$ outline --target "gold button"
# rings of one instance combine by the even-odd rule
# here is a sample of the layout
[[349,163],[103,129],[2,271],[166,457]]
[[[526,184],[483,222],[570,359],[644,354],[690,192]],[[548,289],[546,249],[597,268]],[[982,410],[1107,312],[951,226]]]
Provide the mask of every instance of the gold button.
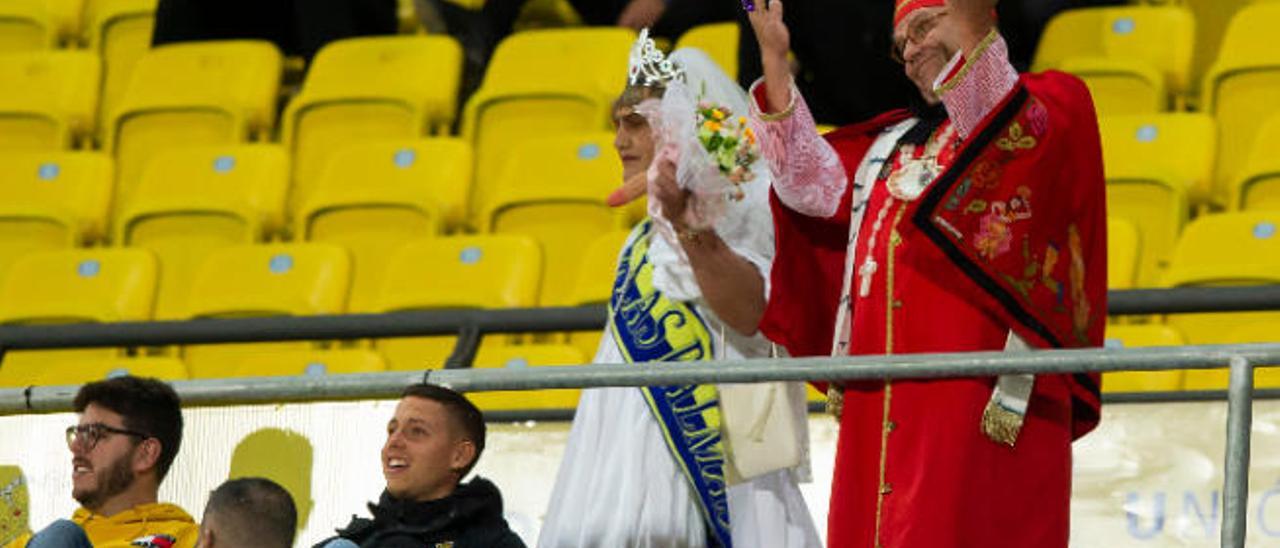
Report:
[[892,493],[892,486],[888,483],[883,483],[880,488],[880,495],[886,495]]
[[892,421],[888,421],[885,427],[888,432],[892,432],[896,430],[896,422]]

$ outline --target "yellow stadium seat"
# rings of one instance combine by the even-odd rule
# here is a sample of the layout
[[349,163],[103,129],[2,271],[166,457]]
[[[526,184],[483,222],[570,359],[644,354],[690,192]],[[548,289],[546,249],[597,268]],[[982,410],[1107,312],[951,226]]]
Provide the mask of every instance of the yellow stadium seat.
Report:
[[[542,253],[535,239],[518,236],[456,236],[423,240],[405,245],[398,251],[389,264],[375,310],[381,312],[434,309],[506,308],[532,307],[536,305],[542,267]],[[384,339],[376,342],[377,347],[387,359],[390,368],[396,370],[439,368],[453,349],[453,336]],[[506,337],[490,336],[485,338],[481,348],[501,343]]]
[[118,244],[151,249],[161,260],[161,273],[155,312],[156,319],[176,319],[184,316],[186,302],[194,277],[208,255],[219,247],[265,241],[269,235],[282,230],[285,198],[289,179],[288,158],[282,147],[277,145],[252,144],[179,148],[161,151],[148,163],[141,181],[129,202],[123,204],[116,219],[115,240]]
[[[571,286],[567,305],[576,306],[607,303],[610,299],[612,289],[617,273],[617,263],[619,254],[630,235],[629,230],[617,230],[595,238],[585,252],[579,265],[575,283]],[[596,355],[603,330],[597,329],[590,331],[580,331],[569,334],[569,343],[578,348],[584,356],[590,359]]]
[[165,357],[135,357],[131,358],[111,358],[45,362],[26,361],[15,364],[6,363],[0,367],[0,387],[8,387],[77,385],[118,376],[128,375],[157,378],[167,381],[186,380],[188,376],[185,364],[180,359]]
[[1142,245],[1141,236],[1135,224],[1131,220],[1116,218],[1109,218],[1107,226],[1108,234],[1108,289],[1130,289],[1135,287],[1136,274]]
[[44,7],[32,2],[19,2],[10,0],[0,4],[0,54],[47,49],[55,46],[57,39],[56,23]]
[[1035,71],[1056,68],[1082,76],[1091,89],[1099,112],[1106,114],[1126,114],[1165,111],[1170,106],[1168,91],[1181,92],[1189,88],[1190,72],[1195,32],[1195,21],[1191,11],[1179,6],[1125,6],[1068,10],[1051,19],[1042,37],[1034,64]]
[[334,349],[330,350],[300,349],[259,352],[231,355],[216,363],[204,363],[191,367],[192,378],[239,378],[261,376],[321,376],[331,374],[372,373],[386,370],[385,362],[378,353],[367,349]]
[[[1280,283],[1280,211],[1227,213],[1205,216],[1188,225],[1175,251],[1171,265],[1165,276],[1165,284],[1170,287],[1201,286],[1229,286]],[[1280,322],[1280,312],[1237,312],[1233,313],[1206,313],[1169,315],[1165,322],[1183,333],[1190,344],[1210,344],[1232,340],[1232,333],[1247,325]]]
[[685,32],[677,41],[675,49],[690,47],[699,49],[707,53],[721,68],[731,78],[736,79],[738,75],[738,56],[739,28],[736,22],[725,22],[700,25]]
[[147,161],[159,151],[182,146],[232,144],[269,135],[274,123],[282,66],[282,55],[270,42],[242,40],[238,41],[198,42],[170,44],[147,52],[136,64],[126,95],[109,115],[105,132],[107,149],[115,154],[117,162],[117,203],[128,204]]
[[50,323],[140,321],[150,319],[156,278],[156,260],[149,251],[134,249],[92,249],[88,250],[66,250],[33,252],[14,263],[0,288],[0,323]]
[[300,94],[291,101],[285,113],[283,125],[284,140],[295,157],[295,198],[304,200],[315,185],[328,159],[340,146],[374,140],[413,139],[426,133],[447,134],[454,120],[461,75],[462,55],[460,46],[449,36],[388,36],[353,38],[332,42],[319,51],[308,72]]
[[[1158,391],[1175,391],[1183,389],[1185,374],[1180,370],[1167,370],[1163,371],[1128,371],[1103,373],[1103,391],[1113,393],[1145,392]],[[1186,344],[1183,337],[1176,329],[1168,326],[1157,325],[1107,325],[1106,348],[1160,347],[1179,346]]]
[[354,266],[349,309],[354,312],[367,312],[373,308],[390,256],[407,242],[443,233],[445,226],[460,228],[464,222],[472,168],[470,145],[458,138],[432,138],[423,140],[395,141],[348,146],[332,156],[318,185],[294,216],[294,234],[296,238],[342,245],[352,252]]
[[1226,189],[1229,182],[1236,180],[1247,159],[1259,131],[1268,119],[1280,112],[1280,48],[1274,44],[1277,23],[1280,19],[1280,2],[1258,2],[1245,7],[1233,18],[1223,42],[1219,57],[1205,77],[1202,92],[1204,111],[1213,115],[1217,119],[1220,129],[1216,177],[1217,191],[1214,197],[1221,202],[1227,202]]
[[[502,368],[513,369],[543,366],[576,366],[584,363],[583,354],[573,346],[549,344],[485,347],[477,353],[473,368]],[[550,390],[482,392],[469,393],[468,397],[482,410],[487,412],[495,411],[562,409],[575,409],[581,393],[580,389],[554,389]]]
[[98,54],[104,63],[101,96],[100,130],[105,131],[107,117],[119,103],[125,93],[137,61],[150,49],[154,22],[154,14],[158,0],[85,0],[83,21],[85,25],[86,40],[89,50]]
[[[339,314],[346,311],[346,298],[350,276],[350,260],[347,250],[332,245],[313,243],[271,244],[224,247],[209,254],[196,277],[188,300],[186,317],[190,319],[273,316]],[[250,344],[192,345],[183,349],[183,355],[192,372],[201,371],[204,375],[243,355],[312,348],[310,343],[281,342]]]
[[1100,119],[1107,183],[1109,216],[1133,221],[1141,234],[1142,246],[1137,275],[1138,286],[1154,285],[1165,268],[1177,238],[1189,216],[1189,194],[1207,201],[1215,151],[1215,129],[1212,119],[1200,114],[1154,114],[1150,115],[1107,116]]
[[49,17],[53,24],[59,44],[65,47],[75,47],[79,45],[82,30],[85,0],[33,0],[44,6]]
[[513,147],[522,141],[565,131],[591,131],[609,129],[611,117],[610,108],[625,79],[628,55],[635,36],[630,30],[617,28],[580,28],[576,29],[531,31],[514,34],[499,44],[489,65],[482,85],[467,103],[463,120],[463,136],[472,141],[476,151],[476,170],[471,207],[476,212],[491,200],[491,193]]
[[95,55],[81,51],[40,51],[0,55],[0,81],[22,84],[7,86],[0,93],[0,149],[26,148],[31,149],[58,149],[88,143],[94,127],[98,98],[98,82],[101,64]]
[[1260,129],[1241,174],[1230,184],[1228,191],[1230,198],[1227,205],[1232,209],[1243,210],[1273,211],[1280,210],[1280,154],[1277,154],[1277,143],[1280,143],[1280,112],[1270,118]]
[[[1280,342],[1280,320],[1274,319],[1268,322],[1241,325],[1233,331],[1226,333],[1217,342],[1224,344],[1270,343]],[[1186,390],[1222,390],[1228,387],[1229,369],[1212,369],[1210,370],[1187,370]],[[1280,388],[1280,364],[1255,364],[1254,377],[1255,388]]]
[[[135,249],[95,249],[32,252],[14,263],[0,287],[0,324],[42,324],[141,321],[151,319],[157,270],[156,261],[151,252]],[[39,363],[117,357],[114,349],[87,349],[7,352],[4,358],[4,365]]]
[[627,227],[627,210],[611,208],[603,201],[622,181],[622,165],[612,153],[612,135],[604,132],[568,133],[521,143],[510,152],[506,168],[483,211],[483,228],[491,233],[528,235],[537,239],[542,247],[545,259],[545,269],[542,276],[541,305],[560,306],[568,303],[573,288],[565,283],[575,278],[582,258],[583,235],[595,235]]
[[112,187],[112,167],[110,158],[104,154],[87,152],[29,151],[0,151],[0,205],[0,279],[15,260],[31,250],[68,248],[93,243],[103,239]]

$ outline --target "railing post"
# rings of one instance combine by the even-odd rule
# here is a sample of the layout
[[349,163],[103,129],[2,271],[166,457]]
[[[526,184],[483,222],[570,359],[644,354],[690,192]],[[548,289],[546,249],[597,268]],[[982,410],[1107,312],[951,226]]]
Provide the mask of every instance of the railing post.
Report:
[[1221,541],[1222,548],[1244,548],[1247,529],[1248,489],[1250,458],[1253,391],[1253,367],[1244,357],[1235,356],[1230,359],[1230,376],[1228,390],[1228,410],[1223,492],[1224,496],[1224,507]]

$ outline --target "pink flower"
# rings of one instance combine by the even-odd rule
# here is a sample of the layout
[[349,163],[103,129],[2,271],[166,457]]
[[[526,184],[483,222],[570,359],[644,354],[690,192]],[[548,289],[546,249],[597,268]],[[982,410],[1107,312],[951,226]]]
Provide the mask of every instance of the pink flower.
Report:
[[1026,115],[1030,133],[1033,137],[1042,137],[1047,131],[1048,127],[1048,113],[1045,107],[1039,101],[1033,100],[1027,109]]
[[1006,220],[1002,217],[994,213],[990,213],[982,218],[979,232],[976,236],[974,244],[981,256],[988,260],[992,260],[1009,251],[1012,241],[1012,235]]

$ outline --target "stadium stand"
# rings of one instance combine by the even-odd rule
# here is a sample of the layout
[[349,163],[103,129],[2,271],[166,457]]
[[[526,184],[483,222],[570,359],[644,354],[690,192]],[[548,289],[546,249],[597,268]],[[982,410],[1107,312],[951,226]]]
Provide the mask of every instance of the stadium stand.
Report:
[[1182,6],[1122,6],[1068,10],[1053,19],[1044,32],[1033,66],[1035,70],[1060,69],[1080,76],[1090,88],[1099,112],[1103,114],[1132,114],[1165,111],[1172,105],[1171,94],[1183,93],[1189,86],[1195,24],[1192,13]]
[[1108,234],[1108,283],[1109,289],[1128,289],[1135,286],[1139,259],[1142,255],[1142,245],[1141,234],[1136,226],[1131,220],[1109,217],[1107,226]]
[[200,370],[201,378],[245,378],[259,376],[282,376],[368,373],[386,371],[386,365],[380,354],[368,349],[346,348],[342,349],[305,349],[281,350],[247,353],[238,353],[230,356],[216,367],[205,367]]
[[582,259],[583,235],[599,234],[628,227],[627,209],[610,208],[603,199],[622,181],[622,166],[612,151],[613,134],[599,133],[566,134],[527,141],[513,147],[507,157],[505,169],[482,212],[482,225],[487,232],[498,234],[519,234],[531,236],[539,242],[545,258],[539,302],[545,306],[565,305],[573,288],[564,282],[574,279]]
[[107,117],[119,104],[126,91],[138,60],[150,49],[157,0],[85,0],[83,18],[88,49],[100,55],[104,66],[101,91],[102,107],[99,126],[101,130],[105,130]]
[[732,22],[699,25],[685,32],[677,41],[674,49],[690,47],[700,49],[708,54],[720,67],[727,75],[736,80],[738,76],[738,56],[739,28],[737,24]]
[[378,140],[413,139],[428,134],[448,134],[454,119],[461,74],[462,50],[452,38],[437,36],[391,36],[354,38],[332,42],[320,50],[308,71],[301,93],[291,101],[283,117],[283,140],[295,158],[295,200],[304,201],[317,183],[326,160],[343,145]]
[[6,86],[0,94],[0,149],[23,148],[53,150],[89,144],[96,122],[95,118],[98,106],[98,83],[102,65],[95,55],[81,51],[34,51],[0,55],[0,81],[23,84]]
[[[529,237],[503,235],[499,236],[469,236],[420,240],[403,246],[390,261],[375,310],[381,312],[434,309],[514,308],[537,306],[543,256],[536,241]],[[383,339],[375,342],[393,370],[435,369],[442,367],[454,345],[454,338],[449,336]],[[507,337],[489,337],[481,348],[505,344]]]
[[41,50],[55,47],[57,40],[57,24],[42,6],[31,3],[9,1],[0,6],[0,54]]
[[473,164],[470,145],[459,138],[439,137],[419,140],[379,142],[348,146],[334,153],[316,187],[294,216],[294,237],[302,240],[334,243],[350,249],[354,261],[350,305],[352,312],[372,311],[392,254],[407,242],[459,229],[464,223]]
[[613,28],[582,28],[562,30],[541,30],[518,33],[503,41],[496,50],[480,87],[467,103],[464,112],[462,133],[475,147],[476,170],[471,206],[475,212],[488,203],[512,149],[523,140],[568,131],[601,131],[609,127],[611,104],[624,82],[630,45],[636,36],[629,30]]
[[46,151],[15,151],[0,151],[0,227],[0,280],[14,262],[27,253],[34,250],[69,248],[104,240],[112,186],[112,162],[106,155],[92,152]]
[[150,249],[159,257],[161,270],[155,313],[155,319],[176,319],[184,316],[186,302],[194,279],[205,258],[220,247],[263,242],[283,228],[285,194],[287,190],[289,169],[288,157],[280,146],[267,144],[184,147],[161,151],[149,162],[135,193],[120,207],[114,241],[121,245]]
[[115,155],[117,163],[116,203],[129,203],[146,163],[160,151],[181,146],[234,144],[269,137],[275,122],[275,107],[279,91],[282,59],[277,49],[267,41],[240,41],[200,42],[172,44],[149,51],[137,63],[125,95],[107,119],[105,148]]
[[[1102,387],[1107,392],[1144,392],[1177,391],[1183,388],[1186,372],[1177,370],[1164,371],[1129,371],[1104,373]],[[1106,335],[1106,344],[1107,348],[1180,346],[1185,344],[1184,337],[1175,329],[1165,325],[1108,325]]]
[[128,375],[152,377],[168,381],[186,380],[188,376],[185,364],[180,359],[169,357],[113,357],[93,359],[77,359],[73,361],[57,361],[50,363],[43,360],[22,360],[15,363],[6,363],[0,370],[0,387],[22,387],[34,385],[62,385],[81,384],[115,376]]
[[[478,351],[473,368],[514,368],[579,365],[587,361],[582,352],[573,346],[554,344],[532,344],[516,346],[502,346],[490,345]],[[487,411],[518,411],[552,409],[572,409],[576,407],[581,391],[577,389],[486,392],[467,394],[474,403]]]
[[1275,28],[1280,18],[1280,3],[1261,1],[1246,6],[1234,16],[1224,38],[1218,59],[1205,77],[1202,88],[1204,111],[1215,116],[1220,128],[1214,198],[1219,204],[1226,201],[1226,184],[1238,177],[1263,124],[1272,116],[1280,112],[1280,49],[1273,44]]
[[[1176,249],[1164,282],[1168,287],[1275,284],[1280,282],[1280,212],[1241,212],[1205,216],[1188,225]],[[1189,344],[1214,344],[1234,341],[1232,333],[1248,325],[1280,322],[1280,311],[1204,314],[1185,314],[1168,316],[1166,323],[1184,334]]]
[[1138,284],[1146,286],[1153,285],[1166,267],[1174,245],[1190,214],[1188,194],[1197,189],[1205,189],[1212,172],[1215,131],[1212,119],[1199,114],[1179,113],[1102,117],[1100,121],[1107,185],[1109,217],[1131,220],[1142,235],[1142,246],[1137,275]]
[[1229,185],[1228,192],[1230,197],[1228,204],[1230,209],[1245,210],[1275,211],[1280,210],[1280,154],[1277,154],[1277,143],[1280,143],[1280,113],[1276,113],[1264,123],[1259,131],[1247,160],[1239,176]]
[[[317,243],[292,243],[224,247],[211,253],[205,260],[192,286],[184,317],[188,319],[333,314],[345,313],[350,276],[349,253],[341,247]],[[250,344],[192,345],[183,348],[182,354],[194,379],[217,376],[233,356],[312,348],[313,342]]]
[[[582,255],[575,280],[567,299],[567,304],[573,306],[609,303],[614,281],[617,275],[617,260],[620,251],[630,235],[630,230],[617,230],[595,237]],[[573,332],[568,335],[568,342],[577,348],[589,359],[595,357],[602,334],[600,330]]]
[[[137,321],[151,319],[157,272],[156,259],[149,251],[136,249],[94,249],[90,250],[64,250],[32,252],[14,263],[0,287],[0,324],[42,324]],[[80,350],[19,351],[5,353],[3,368],[25,363],[39,363],[46,364],[118,357],[120,351],[113,349],[84,349]]]

